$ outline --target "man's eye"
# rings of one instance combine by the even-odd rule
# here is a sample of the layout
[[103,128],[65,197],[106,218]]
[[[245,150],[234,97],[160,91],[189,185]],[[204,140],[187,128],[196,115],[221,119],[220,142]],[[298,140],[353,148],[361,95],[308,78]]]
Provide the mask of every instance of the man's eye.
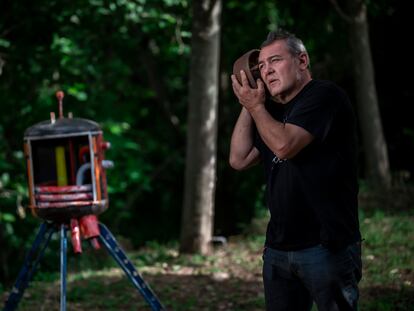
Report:
[[273,57],[272,59],[271,57],[271,62],[277,62],[281,60],[281,58],[277,57]]
[[259,64],[258,67],[259,70],[261,70],[265,67],[264,66],[263,64]]

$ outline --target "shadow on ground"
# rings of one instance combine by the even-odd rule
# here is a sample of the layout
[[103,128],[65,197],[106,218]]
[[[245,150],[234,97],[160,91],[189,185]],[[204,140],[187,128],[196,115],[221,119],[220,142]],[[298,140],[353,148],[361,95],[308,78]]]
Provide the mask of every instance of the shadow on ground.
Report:
[[[244,280],[237,278],[218,279],[221,277],[208,276],[144,275],[144,279],[150,286],[164,306],[169,310],[185,311],[192,310],[244,310],[254,311],[264,310],[264,300],[262,292],[262,285],[260,280]],[[102,310],[152,310],[149,306],[131,283],[122,275],[110,277],[106,276],[94,277],[68,282],[67,301],[67,310],[85,311]],[[59,288],[59,282],[47,283],[40,282],[34,283],[27,289],[18,309],[19,311],[46,310],[59,310],[60,293]]]
[[[218,273],[217,276],[191,275],[144,275],[144,279],[151,287],[165,307],[169,310],[183,311],[200,310],[212,311],[225,310],[255,311],[264,310],[264,302],[261,279],[247,280],[234,277],[222,279]],[[143,298],[119,270],[114,276],[97,276],[68,282],[67,305],[67,310],[85,311],[110,310],[152,310]],[[413,310],[414,302],[414,288],[393,288],[376,286],[376,287],[361,288],[360,311],[406,311]],[[18,310],[24,311],[33,310],[59,310],[60,293],[58,282],[49,283],[39,282],[31,284],[20,304]]]

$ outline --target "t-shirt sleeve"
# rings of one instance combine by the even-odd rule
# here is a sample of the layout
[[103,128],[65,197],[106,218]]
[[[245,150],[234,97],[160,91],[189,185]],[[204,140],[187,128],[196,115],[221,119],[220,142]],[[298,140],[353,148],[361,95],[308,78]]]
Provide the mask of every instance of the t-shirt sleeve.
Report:
[[294,124],[303,128],[313,135],[317,139],[321,141],[325,139],[331,128],[334,117],[342,100],[340,93],[334,89],[324,87],[311,94],[309,94],[294,106],[292,110],[288,115],[285,122],[287,123]]

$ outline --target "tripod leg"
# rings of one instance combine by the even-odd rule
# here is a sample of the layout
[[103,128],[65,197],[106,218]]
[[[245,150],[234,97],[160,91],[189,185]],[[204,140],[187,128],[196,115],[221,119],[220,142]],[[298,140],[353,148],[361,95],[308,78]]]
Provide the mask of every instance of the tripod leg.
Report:
[[3,311],[11,311],[16,309],[22,297],[24,292],[33,276],[39,262],[43,256],[46,248],[55,229],[53,224],[48,223],[44,222],[40,227],[31,248],[26,256],[25,260],[14,285],[10,294],[5,304]]
[[139,291],[144,298],[154,311],[166,310],[162,305],[154,293],[149,286],[142,278],[119,245],[107,227],[99,222],[100,234],[100,239],[114,259],[115,259],[120,266],[133,284]]
[[65,224],[61,224],[60,231],[61,244],[60,257],[60,311],[65,311],[66,309],[66,285],[67,263],[67,242],[66,229]]

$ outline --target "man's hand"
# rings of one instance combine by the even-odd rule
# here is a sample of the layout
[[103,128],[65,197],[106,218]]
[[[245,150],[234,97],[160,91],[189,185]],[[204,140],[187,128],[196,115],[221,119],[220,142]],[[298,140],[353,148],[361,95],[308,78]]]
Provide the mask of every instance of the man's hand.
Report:
[[240,73],[241,79],[241,85],[234,74],[231,77],[233,90],[239,101],[242,106],[243,106],[250,112],[263,107],[265,102],[265,93],[264,84],[259,78],[257,81],[258,89],[251,88],[248,82],[247,76],[242,69]]

